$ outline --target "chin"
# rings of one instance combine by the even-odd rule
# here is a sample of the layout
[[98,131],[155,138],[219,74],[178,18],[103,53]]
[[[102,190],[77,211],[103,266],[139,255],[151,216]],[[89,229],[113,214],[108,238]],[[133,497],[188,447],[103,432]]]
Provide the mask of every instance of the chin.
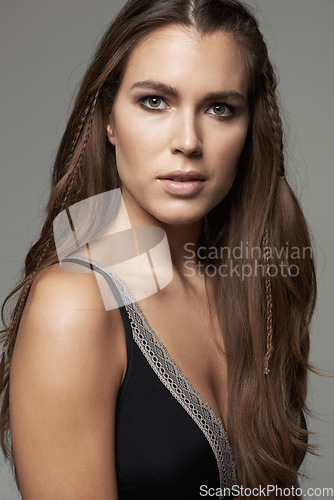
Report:
[[187,225],[196,223],[203,219],[204,215],[206,214],[184,214],[180,215],[180,213],[176,214],[170,214],[172,213],[167,214],[165,213],[160,215],[156,217],[159,221],[165,224],[174,225]]

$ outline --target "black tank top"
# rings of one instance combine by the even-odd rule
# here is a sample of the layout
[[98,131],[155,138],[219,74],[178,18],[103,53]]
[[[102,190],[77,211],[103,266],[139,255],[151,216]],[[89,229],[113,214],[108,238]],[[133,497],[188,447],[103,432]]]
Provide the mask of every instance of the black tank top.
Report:
[[126,337],[127,355],[127,367],[125,377],[119,392],[116,406],[115,447],[116,468],[119,500],[192,500],[206,497],[210,487],[211,498],[222,499],[232,498],[232,486],[237,484],[235,466],[227,436],[221,420],[193,387],[148,324],[143,314],[123,281],[108,269],[95,262],[81,257],[64,260],[80,264],[101,274],[107,282],[119,305]]

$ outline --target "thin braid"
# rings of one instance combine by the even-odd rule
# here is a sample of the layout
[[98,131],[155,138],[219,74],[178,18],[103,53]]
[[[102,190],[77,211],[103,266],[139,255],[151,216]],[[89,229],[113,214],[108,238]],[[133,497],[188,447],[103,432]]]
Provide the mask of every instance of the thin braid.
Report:
[[274,139],[274,143],[277,154],[279,161],[279,169],[278,175],[283,176],[284,174],[284,164],[283,139],[282,122],[278,106],[277,101],[276,93],[277,83],[273,68],[268,58],[267,60],[266,65],[264,73],[267,89],[268,101],[268,113],[271,120]]
[[71,148],[66,162],[65,165],[64,171],[66,172],[70,164],[73,157],[74,152],[80,136],[85,122],[89,112],[90,111],[91,103],[89,102],[86,107],[82,116],[76,133],[72,141]]
[[[268,58],[266,62],[266,67],[264,73],[267,88],[266,91],[268,98],[268,113],[271,120],[274,144],[278,161],[276,176],[280,177],[284,177],[284,152],[282,122],[279,111],[276,94],[277,82],[273,68]],[[264,358],[264,374],[267,375],[270,373],[269,363],[274,349],[273,344],[273,310],[272,287],[272,283],[270,275],[270,254],[268,225],[266,224],[263,237],[263,254],[266,276],[265,280],[266,300],[266,350]]]
[[263,254],[265,266],[266,276],[265,284],[266,288],[266,330],[267,334],[266,339],[266,351],[264,361],[264,374],[266,375],[270,374],[269,363],[273,350],[273,311],[272,292],[272,285],[270,277],[270,263],[269,259],[270,255],[269,240],[268,232],[268,228],[266,225],[263,237]]
[[68,186],[65,193],[64,199],[61,205],[60,212],[62,212],[66,206],[67,201],[73,186],[76,175],[75,174],[79,171],[83,157],[85,153],[91,130],[94,113],[97,105],[98,99],[102,85],[100,85],[96,91],[91,106],[90,103],[87,107],[79,125],[78,130],[72,143],[71,151],[66,162],[67,168],[70,164],[75,150],[76,144],[82,131],[84,124],[85,119],[89,116],[86,133],[80,154],[77,162],[72,171],[69,175],[72,176],[71,181]]
[[[276,96],[277,80],[270,60],[267,58],[264,74],[266,85],[266,91],[268,106],[268,114],[271,121],[273,136],[274,147],[276,151],[276,156],[278,161],[276,174],[278,178],[284,177],[284,153],[282,121],[281,119]],[[263,248],[263,255],[265,271],[266,315],[266,350],[264,358],[264,374],[267,375],[270,373],[269,363],[274,349],[273,344],[273,310],[272,283],[270,273],[270,255],[268,223],[265,226],[262,242]]]

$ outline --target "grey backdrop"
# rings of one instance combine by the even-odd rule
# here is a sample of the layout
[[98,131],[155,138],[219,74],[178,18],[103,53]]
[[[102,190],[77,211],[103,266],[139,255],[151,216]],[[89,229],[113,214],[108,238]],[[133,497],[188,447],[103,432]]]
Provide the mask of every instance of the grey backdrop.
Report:
[[[38,235],[48,194],[50,169],[68,114],[69,103],[98,39],[119,7],[126,2],[119,0],[0,0],[0,32],[1,126],[0,261],[0,303],[13,287],[27,251]],[[333,185],[334,175],[332,148],[334,139],[333,112],[333,94],[334,82],[333,57],[334,39],[332,26],[334,21],[334,0],[249,0],[250,5],[256,6],[264,35],[269,45],[272,59],[279,71],[280,79],[279,85],[288,139],[289,180],[299,196],[308,220],[315,244],[319,287],[319,300],[312,331],[312,360],[316,365],[329,369],[333,368],[334,345],[332,319],[334,286],[332,258],[334,254],[333,227]],[[308,425],[316,434],[313,440],[320,446],[320,457],[309,456],[304,462],[303,469],[311,478],[302,482],[304,487],[334,487],[334,384],[332,380],[311,376],[309,395],[309,403],[315,416],[308,420]],[[20,497],[16,490],[7,465],[0,466],[0,500],[16,500]]]

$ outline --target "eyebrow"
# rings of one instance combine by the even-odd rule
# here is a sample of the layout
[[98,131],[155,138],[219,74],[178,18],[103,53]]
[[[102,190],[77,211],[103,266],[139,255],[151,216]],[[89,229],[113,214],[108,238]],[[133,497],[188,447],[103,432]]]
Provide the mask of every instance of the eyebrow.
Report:
[[[131,89],[139,87],[140,88],[148,88],[172,97],[177,98],[178,96],[178,92],[176,88],[170,85],[155,81],[140,81],[135,83],[131,87]],[[247,97],[239,92],[232,90],[225,91],[211,92],[205,96],[204,101],[225,100],[230,99],[237,98],[243,101],[247,101]]]

